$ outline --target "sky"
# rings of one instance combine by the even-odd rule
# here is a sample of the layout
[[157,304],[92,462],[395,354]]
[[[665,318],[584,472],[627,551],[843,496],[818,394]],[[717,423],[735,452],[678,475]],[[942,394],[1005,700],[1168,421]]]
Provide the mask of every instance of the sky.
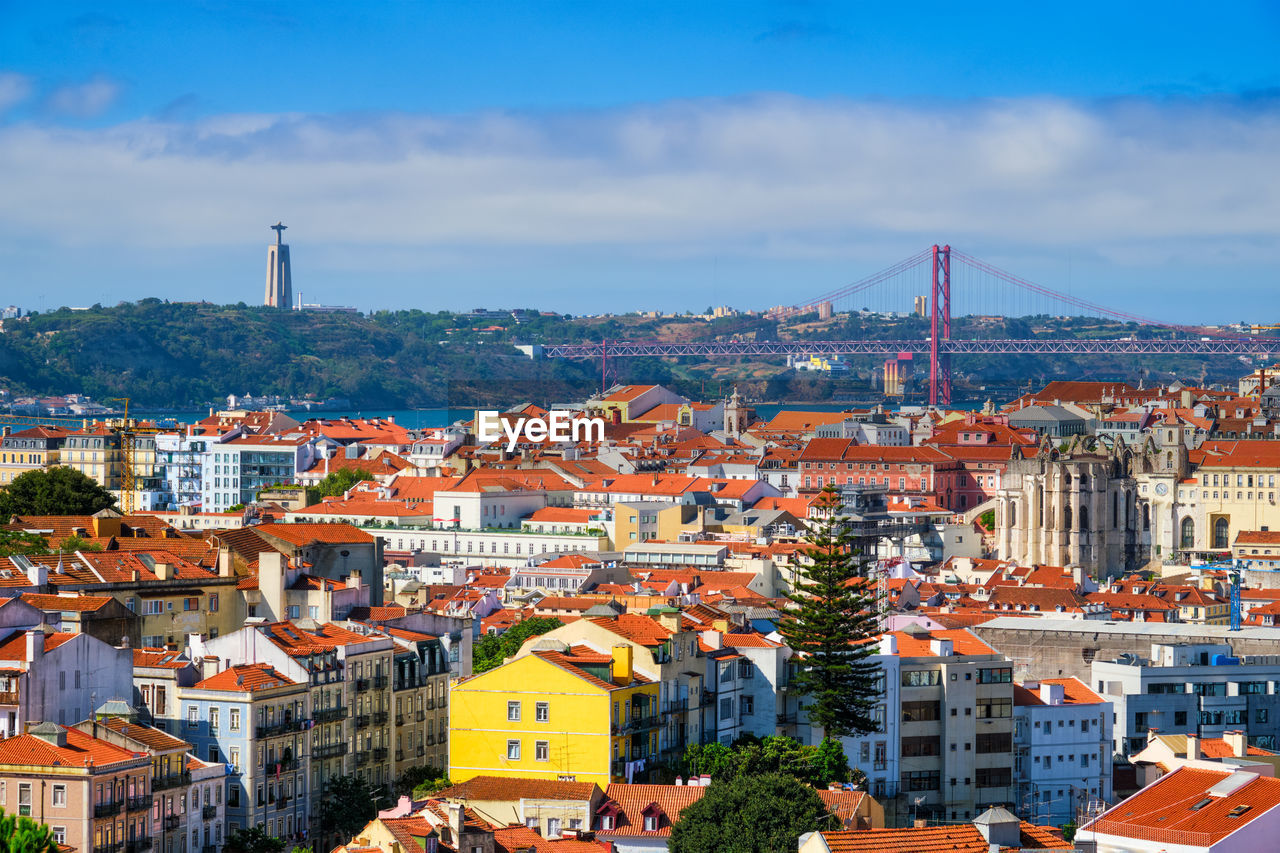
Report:
[[262,297],[269,224],[289,225],[294,287],[307,302],[426,310],[521,307],[581,313],[791,305],[865,277],[934,243],[947,243],[1037,283],[1119,309],[1172,322],[1277,321],[1275,264],[1280,242],[1280,11],[1275,3],[1043,4],[740,2],[90,3],[0,1],[0,302],[37,310],[145,298],[257,303]]

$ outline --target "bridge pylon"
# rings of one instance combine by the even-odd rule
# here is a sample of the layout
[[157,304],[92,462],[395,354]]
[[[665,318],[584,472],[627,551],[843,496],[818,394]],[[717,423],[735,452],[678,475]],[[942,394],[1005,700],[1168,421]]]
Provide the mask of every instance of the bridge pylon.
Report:
[[945,351],[941,342],[951,340],[950,259],[950,245],[940,247],[935,244],[930,251],[932,260],[930,305],[931,315],[930,363],[930,406],[950,405],[952,392],[950,353]]

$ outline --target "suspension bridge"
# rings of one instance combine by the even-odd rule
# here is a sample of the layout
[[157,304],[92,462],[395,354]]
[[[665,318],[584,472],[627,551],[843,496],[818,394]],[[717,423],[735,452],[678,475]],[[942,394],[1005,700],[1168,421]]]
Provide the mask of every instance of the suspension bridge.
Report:
[[[678,342],[604,340],[598,343],[544,344],[541,351],[544,358],[600,359],[605,376],[609,359],[628,357],[697,357],[855,355],[908,357],[918,355],[929,357],[929,403],[935,406],[952,402],[951,360],[954,355],[993,354],[1267,356],[1280,351],[1280,338],[1238,334],[1170,323],[1111,308],[1025,280],[947,245],[935,245],[870,276],[800,304],[770,308],[761,319],[780,321],[816,314],[821,321],[841,312],[859,309],[884,314],[928,313],[929,335],[922,339],[872,340],[737,340],[730,330],[720,330],[725,340]],[[952,336],[952,316],[997,319],[1034,315],[1085,316],[1166,331],[1161,337],[1133,334],[1115,338],[999,338],[959,339]]]

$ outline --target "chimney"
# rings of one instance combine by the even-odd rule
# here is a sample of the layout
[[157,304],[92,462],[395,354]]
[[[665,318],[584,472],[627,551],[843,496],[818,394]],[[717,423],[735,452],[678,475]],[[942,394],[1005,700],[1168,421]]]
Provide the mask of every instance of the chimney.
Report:
[[1247,742],[1245,732],[1241,730],[1224,731],[1223,738],[1232,751],[1232,755],[1239,758],[1245,757],[1247,753]]
[[953,641],[949,639],[930,639],[930,651],[935,656],[944,657],[953,655]]
[[1042,682],[1039,689],[1039,695],[1042,702],[1046,705],[1063,705],[1065,693],[1063,684],[1047,683]]
[[[704,643],[712,649],[718,649],[722,648],[722,634],[720,630],[709,630],[701,632],[701,638]],[[723,629],[727,631],[728,627],[726,623]]]
[[613,646],[612,653],[612,675],[615,682],[619,681],[624,684],[630,684],[634,677],[633,668],[633,648],[629,645],[621,644]]
[[452,836],[450,840],[451,844],[456,848],[461,849],[461,842],[460,840],[463,829],[464,821],[464,809],[463,805],[455,803],[445,803],[445,809],[447,814],[450,832]]
[[881,637],[879,645],[879,653],[882,655],[896,655],[898,652],[897,639],[895,635],[891,633],[886,633]]
[[41,630],[30,630],[26,632],[26,661],[33,663],[43,656],[44,648],[45,633]]
[[677,786],[683,786],[684,784],[683,778],[678,775],[675,779],[674,784]]
[[927,828],[928,824],[927,819],[917,818],[913,821],[913,828],[920,829]]
[[677,633],[681,631],[681,616],[678,610],[670,609],[672,610],[665,609],[658,614],[657,621],[663,628],[673,633]]
[[158,579],[164,581],[172,580],[174,575],[173,566],[166,562],[155,562],[153,570]]
[[1202,758],[1198,735],[1194,734],[1186,734],[1186,756],[1188,760],[1198,760]]
[[708,787],[711,783],[711,776],[707,774],[703,774],[698,777],[698,785],[702,787]]
[[233,554],[230,547],[223,546],[219,548],[218,559],[218,573],[219,577],[231,577],[234,573],[234,561]]

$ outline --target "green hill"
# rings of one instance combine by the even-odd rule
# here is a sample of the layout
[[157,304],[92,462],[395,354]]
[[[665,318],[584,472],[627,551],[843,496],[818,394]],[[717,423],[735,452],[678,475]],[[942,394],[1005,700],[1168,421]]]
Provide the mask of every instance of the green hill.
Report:
[[[924,318],[840,313],[822,322],[811,314],[780,323],[756,318],[643,317],[638,315],[575,318],[523,310],[518,316],[386,311],[368,315],[290,311],[257,306],[167,302],[147,299],[112,307],[56,311],[5,322],[0,335],[0,386],[16,394],[48,395],[81,392],[100,400],[127,396],[139,407],[200,407],[232,393],[316,398],[346,397],[354,406],[388,408],[560,402],[584,398],[601,385],[599,361],[529,361],[513,344],[621,340],[687,341],[731,338],[787,340],[923,338],[929,333]],[[663,383],[699,400],[722,396],[734,384],[756,399],[804,401],[874,398],[872,382],[882,358],[850,359],[851,371],[836,377],[787,371],[781,359],[620,359],[613,363],[612,381]],[[1234,358],[1151,357],[1143,360],[1058,356],[972,356],[954,359],[957,399],[983,399],[1066,376],[1088,379],[1160,382],[1176,376],[1197,382],[1231,382],[1247,368]],[[1169,332],[1085,318],[956,318],[953,335],[962,338],[1151,336]]]

